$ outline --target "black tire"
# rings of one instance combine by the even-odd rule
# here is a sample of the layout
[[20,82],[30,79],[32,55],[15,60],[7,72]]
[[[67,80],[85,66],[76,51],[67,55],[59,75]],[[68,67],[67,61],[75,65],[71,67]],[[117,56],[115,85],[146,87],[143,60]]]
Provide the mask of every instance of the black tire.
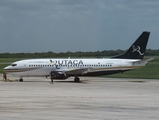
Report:
[[23,82],[23,79],[19,79],[20,82]]
[[77,82],[81,82],[79,78],[80,77],[75,77],[74,81]]

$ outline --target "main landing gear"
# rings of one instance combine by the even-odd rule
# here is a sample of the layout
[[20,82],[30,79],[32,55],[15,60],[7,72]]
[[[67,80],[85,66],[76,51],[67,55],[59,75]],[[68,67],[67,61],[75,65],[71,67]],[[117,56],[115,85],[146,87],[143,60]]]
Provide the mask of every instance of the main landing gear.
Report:
[[23,82],[23,78],[21,78],[20,77],[19,82]]
[[[61,74],[61,73],[58,74],[53,71],[51,71],[50,74],[51,84],[53,84],[53,79],[67,79],[68,77],[65,73]],[[79,77],[76,75],[75,74],[74,82],[79,83],[81,82]]]
[[79,77],[77,76],[75,76],[74,81],[75,82],[80,83],[81,82]]

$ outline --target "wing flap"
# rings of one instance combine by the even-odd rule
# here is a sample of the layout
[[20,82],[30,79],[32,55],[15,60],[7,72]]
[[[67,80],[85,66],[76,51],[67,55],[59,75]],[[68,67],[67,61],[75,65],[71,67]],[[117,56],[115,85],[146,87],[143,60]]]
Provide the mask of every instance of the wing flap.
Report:
[[87,73],[90,69],[91,68],[83,68],[79,69],[72,69],[64,72],[67,74],[72,75],[82,75]]

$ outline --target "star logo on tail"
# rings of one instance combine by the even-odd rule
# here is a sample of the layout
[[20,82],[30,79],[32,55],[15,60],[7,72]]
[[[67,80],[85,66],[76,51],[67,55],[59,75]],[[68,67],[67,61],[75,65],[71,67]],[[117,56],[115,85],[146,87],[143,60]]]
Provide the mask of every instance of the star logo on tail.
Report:
[[137,46],[133,45],[132,47],[133,51],[131,52],[137,52],[141,55],[144,55],[144,53],[141,53],[140,48],[140,46]]

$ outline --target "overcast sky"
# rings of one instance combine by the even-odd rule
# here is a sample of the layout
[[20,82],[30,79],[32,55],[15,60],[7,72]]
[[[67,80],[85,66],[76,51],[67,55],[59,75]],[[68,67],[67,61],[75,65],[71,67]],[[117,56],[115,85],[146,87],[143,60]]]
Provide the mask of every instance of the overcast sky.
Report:
[[149,42],[147,48],[150,49],[159,49],[159,0],[0,0],[0,53],[8,52],[12,53],[29,52],[33,53],[36,52],[46,52],[50,51],[57,52],[65,52],[70,51],[74,52],[79,51],[94,51],[111,50],[115,50],[120,49],[125,50],[130,47],[130,46],[143,31],[151,31]]

